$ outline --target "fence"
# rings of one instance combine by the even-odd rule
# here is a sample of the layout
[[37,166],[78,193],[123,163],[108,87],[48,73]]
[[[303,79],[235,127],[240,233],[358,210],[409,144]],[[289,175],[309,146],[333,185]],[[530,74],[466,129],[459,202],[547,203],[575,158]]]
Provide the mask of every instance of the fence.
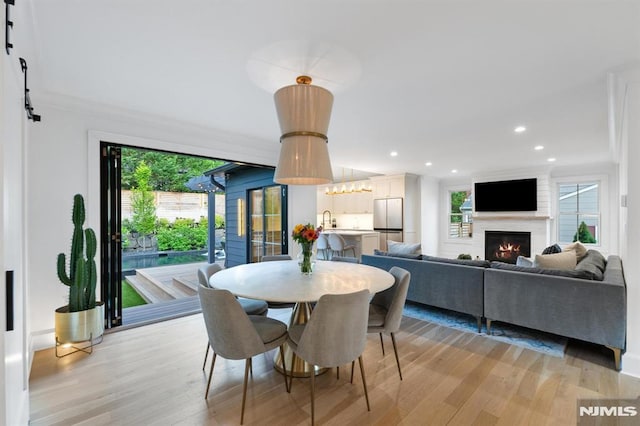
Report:
[[[156,208],[156,217],[163,218],[173,221],[177,218],[190,218],[199,221],[201,217],[207,217],[208,213],[208,194],[204,193],[186,193],[172,192],[154,191],[154,204]],[[123,218],[131,219],[133,215],[131,204],[131,197],[132,191],[128,190],[122,190],[122,197],[121,201]],[[225,194],[216,194],[215,203],[216,215],[225,215]]]

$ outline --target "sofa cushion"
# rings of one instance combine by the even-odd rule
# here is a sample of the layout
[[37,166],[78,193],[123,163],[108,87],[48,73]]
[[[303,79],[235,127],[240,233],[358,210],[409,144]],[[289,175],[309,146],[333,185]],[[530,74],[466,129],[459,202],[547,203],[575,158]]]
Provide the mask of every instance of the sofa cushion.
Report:
[[390,240],[387,241],[388,249],[388,253],[399,254],[421,254],[421,243],[411,244],[403,243]]
[[500,262],[495,262],[491,262],[491,268],[496,269],[518,272],[522,272],[538,274],[549,275],[564,277],[593,280],[593,275],[586,271],[580,270],[571,270],[549,269],[534,267],[526,267]]
[[606,261],[603,255],[599,252],[595,250],[588,250],[586,254],[583,258],[578,264],[575,269],[585,271],[592,274],[594,280],[602,281],[604,278],[604,273],[606,266]]
[[558,253],[562,252],[562,248],[557,244],[555,244],[551,246],[545,248],[542,252],[543,255],[550,254]]
[[564,252],[545,255],[536,255],[533,266],[536,267],[546,269],[573,270],[575,269],[577,262],[577,257],[574,251],[562,251]]
[[417,260],[422,260],[422,255],[420,254],[408,254],[394,253],[386,252],[375,249],[374,250],[374,255],[393,257],[394,257]]
[[484,267],[486,268],[490,266],[490,262],[485,260],[476,260],[454,259],[445,258],[423,255],[422,259],[426,261],[430,261],[435,262],[456,264],[468,266]]
[[575,242],[571,244],[570,244],[565,247],[564,247],[563,251],[569,251],[573,250],[575,253],[577,258],[577,262],[580,262],[584,257],[587,253],[587,248],[579,242]]
[[516,261],[516,265],[518,266],[525,267],[533,267],[533,260],[532,260],[529,258],[522,256],[518,256]]

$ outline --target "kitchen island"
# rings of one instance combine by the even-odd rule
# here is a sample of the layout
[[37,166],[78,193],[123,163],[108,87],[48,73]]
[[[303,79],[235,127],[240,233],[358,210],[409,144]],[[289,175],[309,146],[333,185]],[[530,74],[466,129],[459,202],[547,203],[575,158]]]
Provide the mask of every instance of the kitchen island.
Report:
[[[371,230],[347,229],[342,229],[330,228],[322,231],[323,234],[335,233],[341,235],[345,240],[346,244],[355,246],[356,257],[357,257],[359,261],[362,254],[374,254],[374,250],[379,249],[379,232]],[[345,255],[351,256],[350,250]]]

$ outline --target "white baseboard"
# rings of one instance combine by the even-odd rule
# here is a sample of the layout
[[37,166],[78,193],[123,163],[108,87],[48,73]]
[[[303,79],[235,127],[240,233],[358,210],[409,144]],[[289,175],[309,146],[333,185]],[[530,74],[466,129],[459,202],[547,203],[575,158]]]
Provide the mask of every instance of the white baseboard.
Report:
[[622,357],[622,369],[621,373],[631,376],[638,377],[640,378],[640,354],[632,353],[627,351]]

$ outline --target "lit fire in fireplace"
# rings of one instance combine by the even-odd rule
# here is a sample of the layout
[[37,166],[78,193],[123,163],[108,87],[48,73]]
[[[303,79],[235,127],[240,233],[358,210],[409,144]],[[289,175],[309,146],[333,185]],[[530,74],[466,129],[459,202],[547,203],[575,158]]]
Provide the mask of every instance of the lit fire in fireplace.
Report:
[[508,259],[517,258],[520,254],[521,249],[519,244],[504,243],[499,245],[498,250],[493,254],[498,259]]

